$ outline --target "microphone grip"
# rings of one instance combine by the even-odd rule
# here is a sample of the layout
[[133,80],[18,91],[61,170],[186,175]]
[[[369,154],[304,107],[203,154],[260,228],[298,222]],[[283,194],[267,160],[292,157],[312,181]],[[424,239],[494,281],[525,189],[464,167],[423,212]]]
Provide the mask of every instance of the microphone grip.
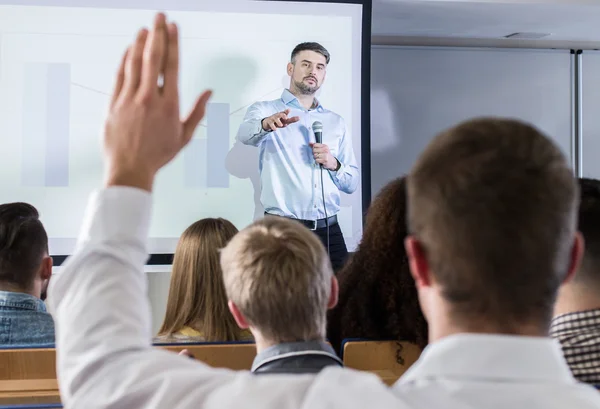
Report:
[[315,132],[315,139],[316,143],[317,143],[321,144],[322,142],[322,132]]

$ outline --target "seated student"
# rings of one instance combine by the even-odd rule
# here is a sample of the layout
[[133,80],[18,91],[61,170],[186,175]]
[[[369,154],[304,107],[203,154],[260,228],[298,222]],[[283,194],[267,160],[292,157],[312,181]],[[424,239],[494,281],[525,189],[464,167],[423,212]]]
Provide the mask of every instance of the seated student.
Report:
[[252,371],[262,373],[315,373],[328,366],[341,366],[342,362],[325,340],[326,322],[326,310],[336,305],[338,292],[337,282],[324,247],[315,235],[299,223],[275,216],[268,216],[239,232],[221,252],[221,262],[230,309],[240,328],[249,328],[256,340],[258,354],[252,366]]
[[600,386],[600,181],[592,179],[580,179],[581,199],[579,210],[579,230],[584,236],[586,250],[584,254],[583,260],[572,281],[562,286],[559,295],[555,308],[555,313],[550,332],[551,336],[559,341],[568,364],[575,377],[580,381]]
[[339,282],[339,300],[337,306],[329,312],[327,337],[334,347],[339,350],[341,342],[345,338],[383,339],[413,342],[423,348],[427,345],[427,324],[419,306],[416,287],[410,273],[407,257],[404,248],[404,239],[407,235],[406,226],[406,178],[398,178],[386,185],[369,206],[366,223],[362,239],[357,249],[346,266],[336,275]]
[[39,217],[38,211],[31,205],[24,203],[10,203],[0,205],[0,345],[26,345],[30,346],[54,343],[55,338],[53,318],[46,310],[42,297],[45,292],[52,273],[52,260],[48,253],[48,237]]
[[578,187],[569,164],[559,148],[534,127],[515,120],[484,118],[464,122],[442,133],[422,153],[408,176],[408,236],[405,241],[411,272],[416,282],[421,306],[428,323],[430,343],[419,358],[394,386],[397,393],[405,395],[418,408],[600,408],[600,395],[593,388],[577,384],[570,371],[557,343],[548,337],[553,308],[560,285],[571,278],[581,258],[583,243],[575,225],[579,199]]
[[179,240],[174,256],[169,293],[164,321],[155,342],[219,342],[251,340],[253,335],[248,330],[240,330],[228,309],[221,268],[219,264],[219,252],[239,230],[228,220],[208,218],[196,222],[186,229]]

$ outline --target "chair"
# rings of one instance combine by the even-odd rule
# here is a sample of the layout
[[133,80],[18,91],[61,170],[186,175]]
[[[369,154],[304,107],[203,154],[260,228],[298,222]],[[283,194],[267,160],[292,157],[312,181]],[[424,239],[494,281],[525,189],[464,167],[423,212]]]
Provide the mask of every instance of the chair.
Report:
[[397,381],[402,375],[419,357],[421,353],[421,349],[416,345],[408,342],[390,341],[372,341],[347,339],[342,342],[342,356],[345,367],[370,372],[377,374],[386,384],[391,385]]
[[[60,404],[60,396],[56,376],[56,352],[54,348],[12,348],[10,349],[0,349],[0,405],[31,404]],[[255,344],[251,342],[239,342],[235,343],[194,343],[158,344],[154,346],[176,353],[186,348],[196,359],[214,367],[226,368],[234,370],[249,370],[256,354]]]

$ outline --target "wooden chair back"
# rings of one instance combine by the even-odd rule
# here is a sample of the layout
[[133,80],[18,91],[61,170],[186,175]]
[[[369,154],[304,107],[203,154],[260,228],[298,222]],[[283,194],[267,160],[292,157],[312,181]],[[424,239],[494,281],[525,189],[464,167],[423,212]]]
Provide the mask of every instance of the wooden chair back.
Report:
[[343,344],[343,361],[345,366],[349,368],[375,373],[385,382],[390,385],[396,382],[402,375],[419,357],[421,353],[421,349],[416,345],[408,342],[388,341],[345,341]]

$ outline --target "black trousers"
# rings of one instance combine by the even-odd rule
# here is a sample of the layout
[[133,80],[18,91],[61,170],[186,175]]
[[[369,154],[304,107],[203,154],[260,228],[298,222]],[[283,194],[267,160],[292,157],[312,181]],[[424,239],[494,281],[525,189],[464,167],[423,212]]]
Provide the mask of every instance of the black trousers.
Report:
[[[329,227],[329,255],[334,272],[336,273],[341,270],[348,258],[348,252],[339,223]],[[323,228],[317,229],[314,232],[319,238],[327,250],[327,227]]]

